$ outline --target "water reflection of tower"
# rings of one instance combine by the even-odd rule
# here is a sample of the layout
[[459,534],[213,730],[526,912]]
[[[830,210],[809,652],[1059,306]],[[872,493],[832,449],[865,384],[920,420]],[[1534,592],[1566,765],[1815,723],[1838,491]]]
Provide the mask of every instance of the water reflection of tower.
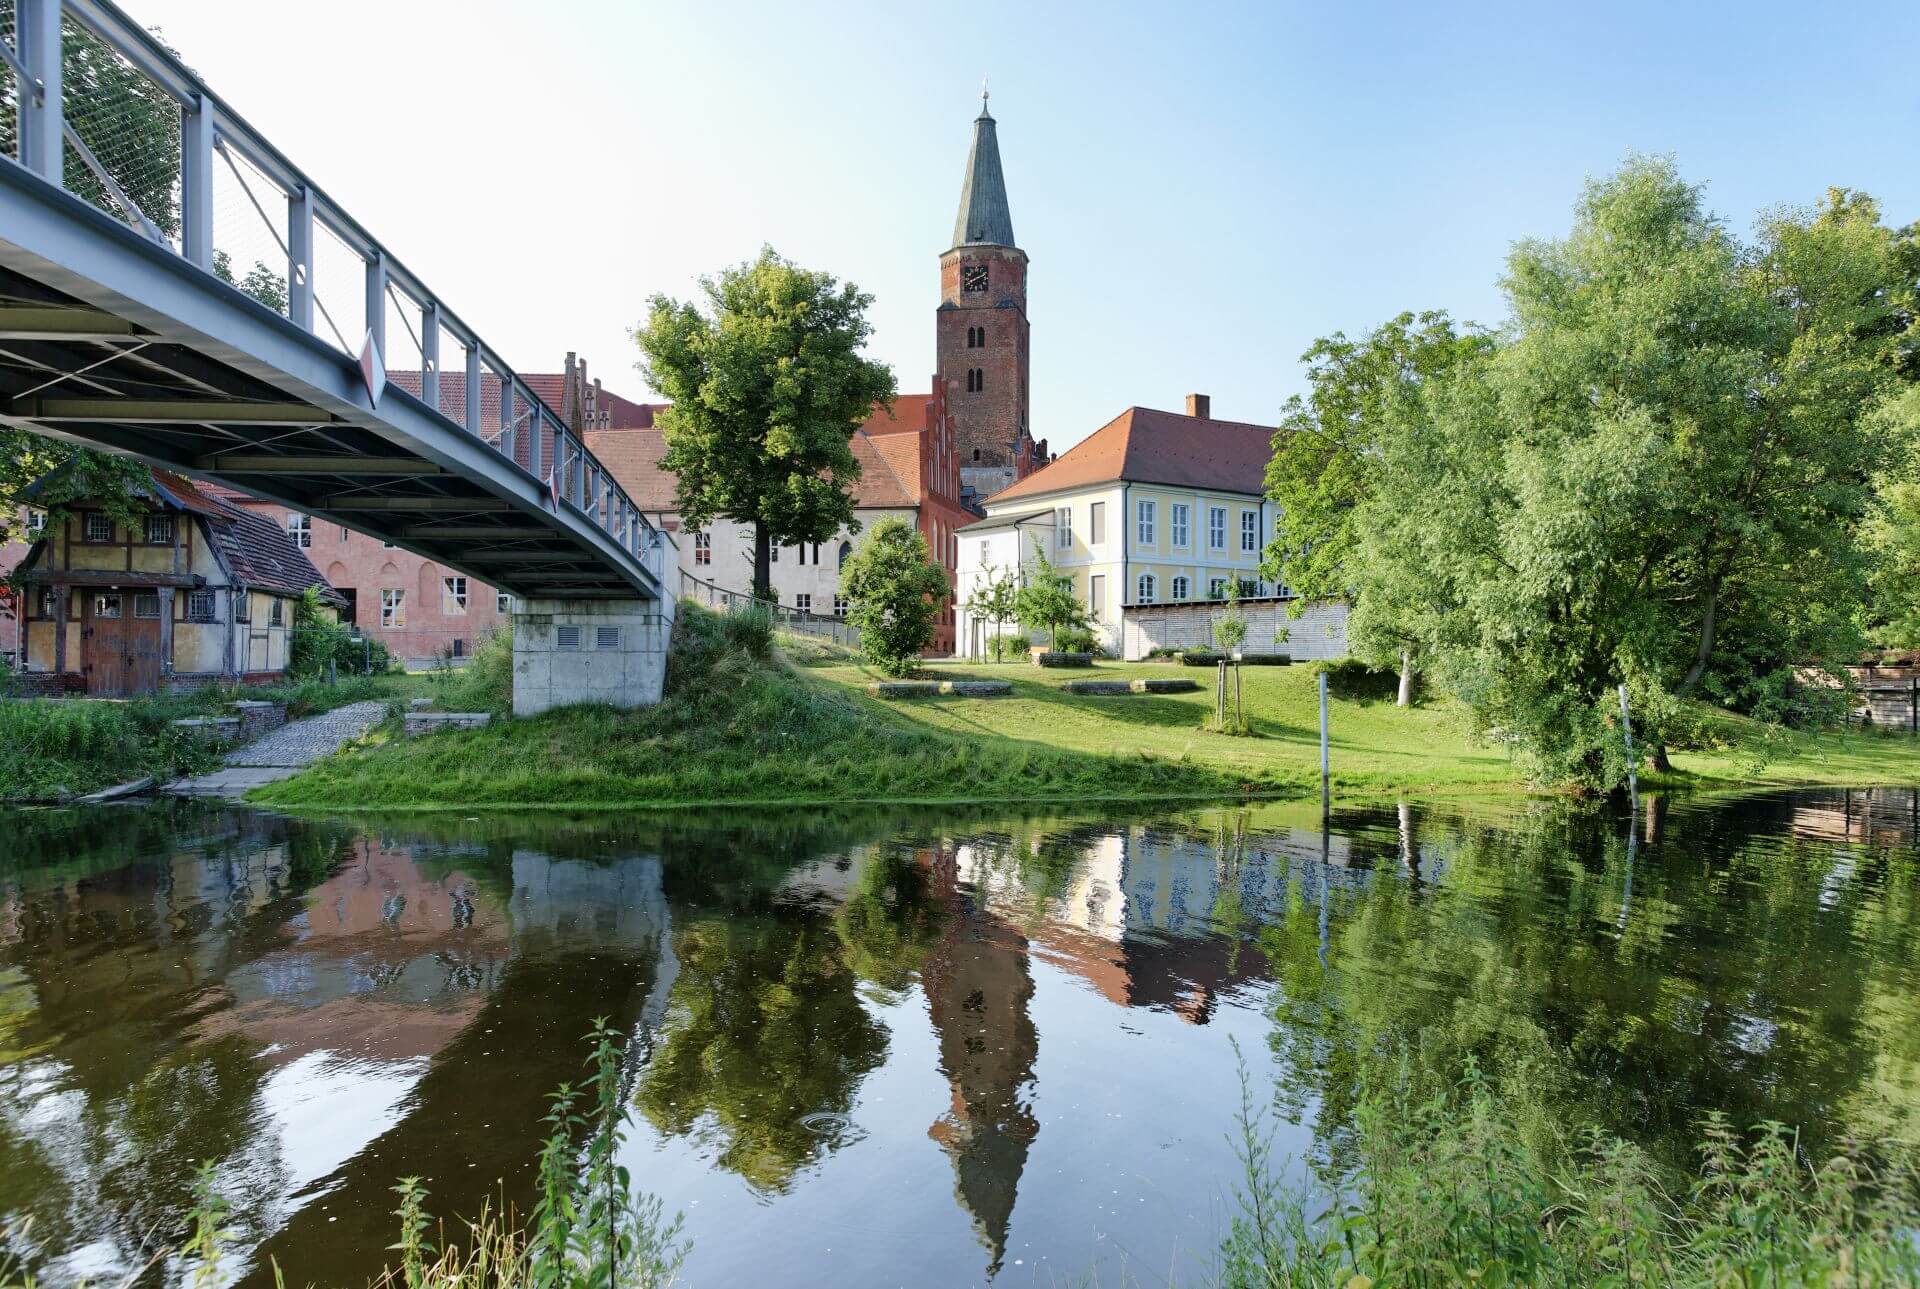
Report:
[[1038,1041],[1028,1007],[1034,991],[1026,937],[959,890],[955,851],[943,845],[933,851],[934,887],[947,906],[942,935],[924,962],[922,977],[931,1020],[939,1038],[941,1071],[951,1087],[951,1107],[928,1131],[951,1158],[956,1176],[956,1195],[990,1254],[988,1276],[999,1272],[1019,1180],[1039,1125],[1029,1106]]

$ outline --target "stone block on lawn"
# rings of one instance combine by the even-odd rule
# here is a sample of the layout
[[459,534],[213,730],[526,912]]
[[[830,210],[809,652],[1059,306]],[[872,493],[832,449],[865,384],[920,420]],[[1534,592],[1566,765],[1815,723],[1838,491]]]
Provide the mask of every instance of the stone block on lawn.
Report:
[[1177,660],[1181,665],[1191,667],[1210,667],[1218,663],[1224,656],[1221,652],[1206,650],[1186,650],[1175,655]]
[[940,686],[940,694],[945,695],[967,697],[993,697],[1009,695],[1012,691],[1011,681],[1002,680],[982,680],[978,681],[943,681]]
[[1147,678],[1130,681],[1131,692],[1156,694],[1194,692],[1198,691],[1201,687],[1198,682],[1183,678]]
[[223,746],[234,742],[238,739],[242,724],[241,717],[203,717],[181,719],[171,722],[173,727],[187,731],[217,745]]
[[1077,680],[1066,683],[1065,688],[1068,692],[1081,695],[1127,695],[1134,692],[1129,681],[1123,680]]
[[1036,650],[1032,652],[1032,660],[1037,666],[1049,668],[1084,668],[1093,666],[1094,657],[1093,653],[1044,650]]
[[490,724],[491,712],[450,712],[410,711],[403,716],[403,733],[410,738],[445,730],[482,728]]
[[286,723],[287,704],[283,701],[263,700],[243,700],[228,703],[240,721],[237,737],[240,741],[249,742],[272,730],[279,728]]
[[869,694],[885,699],[896,699],[939,696],[942,682],[932,681],[880,681],[870,683],[867,687]]

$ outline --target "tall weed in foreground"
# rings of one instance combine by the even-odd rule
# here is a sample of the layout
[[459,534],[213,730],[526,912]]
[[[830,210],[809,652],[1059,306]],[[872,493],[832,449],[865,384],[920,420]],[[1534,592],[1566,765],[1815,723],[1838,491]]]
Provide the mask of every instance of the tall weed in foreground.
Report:
[[1234,1195],[1239,1211],[1219,1252],[1217,1275],[1223,1285],[1363,1289],[1376,1285],[1443,1285],[1884,1286],[1920,1284],[1920,1175],[1911,1146],[1848,1146],[1823,1165],[1802,1159],[1796,1137],[1781,1123],[1765,1123],[1743,1136],[1716,1114],[1703,1125],[1700,1174],[1689,1189],[1675,1195],[1638,1147],[1595,1130],[1585,1133],[1562,1165],[1550,1166],[1518,1144],[1522,1136],[1479,1072],[1470,1065],[1458,1089],[1420,1102],[1398,1092],[1370,1089],[1360,1102],[1356,1175],[1336,1194],[1286,1185],[1275,1172],[1270,1132],[1243,1063],[1236,1149],[1243,1173]]

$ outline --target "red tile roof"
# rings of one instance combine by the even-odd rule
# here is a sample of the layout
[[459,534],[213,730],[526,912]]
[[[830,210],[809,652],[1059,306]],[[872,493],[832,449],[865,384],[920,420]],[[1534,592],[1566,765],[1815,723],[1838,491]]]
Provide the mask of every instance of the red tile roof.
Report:
[[897,395],[891,414],[876,406],[860,427],[864,432],[875,437],[901,433],[916,432],[926,429],[931,394],[903,394]]
[[[651,428],[656,411],[667,405],[639,403],[611,392],[602,387],[599,400],[610,415],[610,428]],[[465,372],[444,370],[440,373],[441,409],[451,420],[465,421]],[[520,376],[526,385],[557,415],[563,411],[565,375],[561,373],[533,373]],[[482,379],[481,423],[484,430],[493,432],[499,425],[500,386],[497,378]],[[418,398],[423,386],[420,372],[409,369],[388,372],[389,382]]]
[[[588,449],[609,469],[638,507],[650,513],[674,512],[677,508],[675,476],[658,466],[666,451],[663,434],[658,428],[591,431],[586,435]],[[856,508],[911,508],[917,504],[917,440],[904,436],[886,435],[877,439],[856,430],[850,444],[863,472],[854,493]],[[910,487],[903,478],[915,481]]]
[[1125,481],[1211,489],[1257,495],[1263,492],[1274,427],[1194,417],[1133,406],[1046,466],[990,498],[990,505],[1097,484]]

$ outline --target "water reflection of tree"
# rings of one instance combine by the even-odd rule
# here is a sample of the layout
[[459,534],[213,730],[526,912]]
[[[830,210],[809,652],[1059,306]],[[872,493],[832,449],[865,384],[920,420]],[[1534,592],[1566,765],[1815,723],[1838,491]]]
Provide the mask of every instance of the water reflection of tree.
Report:
[[1444,864],[1444,881],[1422,890],[1399,865],[1377,867],[1367,884],[1335,888],[1326,968],[1321,967],[1316,910],[1295,905],[1267,927],[1260,941],[1279,981],[1272,1041],[1289,1110],[1317,1106],[1316,1132],[1326,1157],[1338,1163],[1357,1092],[1367,1078],[1404,1078],[1431,1088],[1456,1077],[1469,1055],[1494,1072],[1534,1144],[1550,1149],[1565,1131],[1591,1122],[1643,1142],[1675,1167],[1687,1163],[1700,1116],[1720,1108],[1742,1123],[1773,1117],[1805,1128],[1813,1144],[1848,1127],[1913,1130],[1920,1122],[1920,1007],[1911,967],[1920,957],[1920,875],[1912,851],[1867,850],[1839,859],[1834,845],[1783,838],[1784,820],[1742,806],[1671,809],[1629,867],[1623,819],[1557,805],[1495,822],[1418,811],[1423,865]]
[[853,889],[834,914],[834,927],[847,951],[849,968],[860,978],[895,993],[907,989],[917,977],[929,947],[939,932],[942,910],[933,895],[930,865],[921,861],[924,853],[907,846],[892,845],[876,848],[862,863]]
[[674,947],[679,966],[666,1021],[635,1095],[639,1110],[663,1133],[698,1136],[716,1148],[716,1162],[763,1191],[779,1192],[829,1145],[832,1137],[809,1129],[800,1119],[809,1113],[847,1113],[860,1079],[879,1065],[886,1052],[886,1031],[864,1010],[845,946],[822,913],[792,907],[730,916],[697,916],[678,925]]

